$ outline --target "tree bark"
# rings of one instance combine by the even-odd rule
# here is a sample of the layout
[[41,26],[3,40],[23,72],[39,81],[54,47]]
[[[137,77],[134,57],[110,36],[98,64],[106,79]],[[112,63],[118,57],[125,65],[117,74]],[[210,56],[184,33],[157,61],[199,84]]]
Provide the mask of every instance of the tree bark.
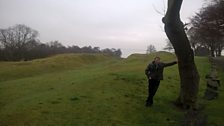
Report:
[[210,53],[211,57],[215,57],[215,46],[213,42],[210,44],[210,49],[211,55]]
[[199,81],[199,76],[194,60],[194,54],[192,49],[191,48],[190,43],[188,39],[184,30],[184,26],[180,19],[180,14],[179,14],[183,0],[168,0],[168,8],[165,16],[162,20],[165,25],[165,31],[167,36],[171,42],[175,50],[176,55],[178,59],[178,65],[180,77],[180,94],[177,100],[177,103],[183,107],[187,109],[190,108],[195,108],[196,104],[198,91]]
[[217,57],[218,55],[220,58],[222,51],[222,46],[220,44],[217,51],[218,51]]

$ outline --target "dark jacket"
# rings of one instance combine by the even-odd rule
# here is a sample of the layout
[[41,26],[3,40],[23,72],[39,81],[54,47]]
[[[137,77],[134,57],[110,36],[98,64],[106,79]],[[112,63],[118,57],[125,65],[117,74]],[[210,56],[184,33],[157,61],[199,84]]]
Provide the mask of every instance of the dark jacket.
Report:
[[168,63],[165,63],[161,62],[157,64],[153,61],[153,62],[148,65],[145,71],[145,73],[149,79],[150,76],[151,79],[162,80],[163,80],[163,73],[164,67],[171,66],[175,64],[177,64],[177,63],[176,61]]

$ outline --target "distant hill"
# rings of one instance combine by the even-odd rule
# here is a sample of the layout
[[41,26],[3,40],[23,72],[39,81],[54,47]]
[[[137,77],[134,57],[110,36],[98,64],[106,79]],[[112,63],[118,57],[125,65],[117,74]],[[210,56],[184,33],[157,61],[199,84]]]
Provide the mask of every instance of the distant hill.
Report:
[[153,60],[154,58],[154,57],[158,56],[162,59],[160,60],[166,61],[167,60],[174,59],[176,57],[175,54],[163,51],[161,51],[157,52],[148,54],[133,54],[126,58],[129,60],[144,60],[142,61],[147,60]]

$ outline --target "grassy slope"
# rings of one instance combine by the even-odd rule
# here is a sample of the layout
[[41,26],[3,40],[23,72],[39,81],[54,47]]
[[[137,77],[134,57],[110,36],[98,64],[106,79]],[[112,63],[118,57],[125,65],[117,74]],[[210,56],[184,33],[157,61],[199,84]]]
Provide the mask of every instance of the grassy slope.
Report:
[[106,55],[82,54],[66,54],[64,55],[57,55],[49,58],[33,60],[34,61],[20,62],[0,62],[0,77],[1,75],[0,82],[3,81],[4,81],[22,78],[27,77],[35,76],[41,74],[57,72],[64,71],[71,69],[78,69],[81,67],[92,64],[97,63],[103,61],[110,60],[114,60],[114,58],[109,57]]
[[[156,54],[146,55],[135,54],[124,60],[115,59],[107,56],[99,55],[88,55],[84,54],[76,55],[72,54],[70,55],[62,55],[45,59],[37,60],[28,62],[12,63],[0,63],[1,72],[0,73],[0,125],[13,126],[21,126],[25,125],[38,126],[62,126],[73,125],[80,126],[87,125],[95,126],[110,125],[114,126],[125,125],[137,126],[141,125],[160,126],[178,125],[183,113],[175,108],[170,102],[177,97],[179,88],[179,80],[177,66],[173,66],[165,69],[164,74],[165,76],[155,97],[155,105],[151,108],[145,108],[144,105],[147,94],[147,81],[143,71],[150,60],[151,61]],[[219,125],[224,123],[220,118],[224,116],[221,112],[223,103],[223,96],[221,91],[220,99],[213,101],[219,105],[215,105],[211,102],[201,101],[208,106],[205,111],[209,114],[209,123]],[[200,99],[203,95],[205,87],[204,75],[209,72],[209,65],[206,58],[197,57],[196,59],[201,78]],[[175,56],[167,53],[161,53],[159,54],[164,62],[175,60]]]

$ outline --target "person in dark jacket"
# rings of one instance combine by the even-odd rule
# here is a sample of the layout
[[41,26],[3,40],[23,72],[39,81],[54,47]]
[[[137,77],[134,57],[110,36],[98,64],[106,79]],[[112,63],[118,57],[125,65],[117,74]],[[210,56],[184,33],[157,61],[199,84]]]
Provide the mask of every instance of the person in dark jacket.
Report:
[[148,65],[145,71],[145,73],[148,79],[148,97],[146,101],[146,107],[151,106],[153,103],[153,98],[159,86],[160,82],[160,80],[163,80],[163,71],[165,67],[171,66],[178,63],[177,62],[177,61],[172,62],[168,63],[166,63],[160,62],[160,57],[155,57],[153,62]]

